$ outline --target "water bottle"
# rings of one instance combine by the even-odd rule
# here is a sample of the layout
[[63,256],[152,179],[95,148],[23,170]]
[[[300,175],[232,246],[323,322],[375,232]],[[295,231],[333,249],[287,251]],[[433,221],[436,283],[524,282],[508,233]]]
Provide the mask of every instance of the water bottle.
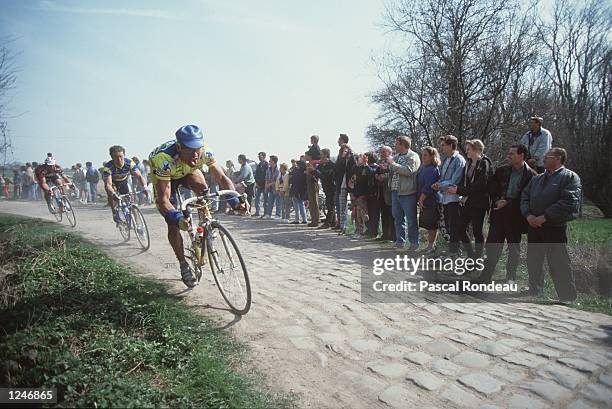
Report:
[[196,230],[195,237],[193,244],[193,248],[198,264],[201,265],[206,264],[206,259],[203,255],[204,235],[205,230],[202,226],[198,226]]

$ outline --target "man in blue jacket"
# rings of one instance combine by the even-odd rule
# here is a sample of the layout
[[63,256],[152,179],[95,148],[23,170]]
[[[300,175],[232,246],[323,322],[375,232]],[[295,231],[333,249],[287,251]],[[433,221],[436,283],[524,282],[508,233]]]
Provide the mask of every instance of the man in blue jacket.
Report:
[[579,176],[574,172],[564,167],[567,157],[567,152],[561,148],[552,148],[545,155],[543,160],[545,172],[537,176],[533,177],[522,193],[521,200],[521,213],[528,221],[528,246],[527,263],[529,279],[529,290],[532,295],[538,295],[542,291],[544,282],[543,269],[544,258],[548,262],[550,274],[559,297],[562,302],[573,302],[576,297],[576,289],[567,248],[567,222],[576,218],[581,198],[581,182]]
[[449,251],[451,256],[459,256],[459,228],[459,203],[461,199],[461,195],[448,193],[447,188],[451,186],[457,186],[461,180],[463,176],[466,160],[457,152],[458,140],[454,135],[447,135],[441,142],[441,146],[444,157],[441,170],[441,176],[439,181],[431,186],[439,193],[439,202],[443,204],[444,216],[444,222],[450,236]]

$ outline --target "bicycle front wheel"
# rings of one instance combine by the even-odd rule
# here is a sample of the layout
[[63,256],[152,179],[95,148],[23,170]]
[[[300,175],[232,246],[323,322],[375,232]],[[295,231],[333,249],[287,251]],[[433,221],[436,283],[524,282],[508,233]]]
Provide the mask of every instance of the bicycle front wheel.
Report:
[[207,250],[213,276],[221,294],[228,305],[235,313],[242,315],[246,314],[249,310],[251,305],[251,291],[249,278],[245,263],[238,247],[235,241],[226,228],[217,222],[213,222],[207,240]]
[[63,197],[63,205],[64,211],[69,222],[70,226],[74,228],[76,225],[76,218],[73,207],[72,206],[68,198],[67,197]]
[[137,239],[142,248],[146,251],[150,248],[150,238],[147,224],[142,213],[136,205],[132,205],[131,210],[132,226],[134,230]]
[[[63,218],[62,213],[58,207],[53,205],[54,204],[50,203],[48,205],[48,209],[50,213],[54,216],[57,222],[61,222]],[[54,200],[54,198],[51,199]]]

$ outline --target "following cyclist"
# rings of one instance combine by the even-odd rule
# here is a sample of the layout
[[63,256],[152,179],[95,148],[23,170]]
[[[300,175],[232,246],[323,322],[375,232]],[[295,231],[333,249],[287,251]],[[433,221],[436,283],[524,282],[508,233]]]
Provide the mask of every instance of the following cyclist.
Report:
[[43,164],[40,165],[35,168],[34,173],[40,187],[44,192],[45,199],[47,203],[49,210],[52,214],[56,213],[55,206],[51,201],[51,189],[49,185],[58,186],[60,189],[62,194],[64,194],[63,185],[60,181],[61,178],[66,184],[71,183],[68,177],[64,174],[63,168],[58,164],[56,162],[54,158],[48,155]]
[[[146,186],[146,181],[144,177],[140,172],[133,161],[125,156],[125,150],[122,146],[114,145],[109,148],[109,153],[112,160],[105,163],[101,169],[105,190],[107,192],[108,202],[111,207],[111,211],[113,215],[113,219],[117,224],[121,223],[119,216],[115,211],[117,203],[117,191],[120,195],[131,193],[128,177],[130,174],[138,179],[142,186]],[[148,193],[145,189],[145,194],[148,195]]]
[[[149,156],[155,201],[158,209],[168,225],[168,239],[180,264],[181,278],[185,285],[190,288],[194,287],[197,283],[192,270],[185,258],[180,230],[187,230],[187,224],[181,211],[176,208],[177,203],[176,196],[178,187],[182,185],[187,187],[199,195],[203,194],[207,189],[207,185],[201,169],[205,164],[208,168],[210,173],[217,181],[222,189],[235,190],[233,183],[225,174],[210,152],[204,147],[204,138],[200,128],[194,125],[187,125],[178,129],[175,134],[176,139],[163,144],[153,151]],[[237,195],[226,200],[234,210],[244,210],[247,206],[241,202]]]

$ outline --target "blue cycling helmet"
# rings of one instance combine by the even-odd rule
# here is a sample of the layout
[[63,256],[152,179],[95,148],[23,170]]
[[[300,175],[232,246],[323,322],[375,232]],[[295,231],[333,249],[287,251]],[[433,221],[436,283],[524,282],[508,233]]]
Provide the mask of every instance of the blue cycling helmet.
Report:
[[204,139],[203,134],[201,130],[198,126],[194,125],[185,125],[177,130],[175,134],[176,138],[180,145],[190,149],[198,149],[203,147],[204,143]]

